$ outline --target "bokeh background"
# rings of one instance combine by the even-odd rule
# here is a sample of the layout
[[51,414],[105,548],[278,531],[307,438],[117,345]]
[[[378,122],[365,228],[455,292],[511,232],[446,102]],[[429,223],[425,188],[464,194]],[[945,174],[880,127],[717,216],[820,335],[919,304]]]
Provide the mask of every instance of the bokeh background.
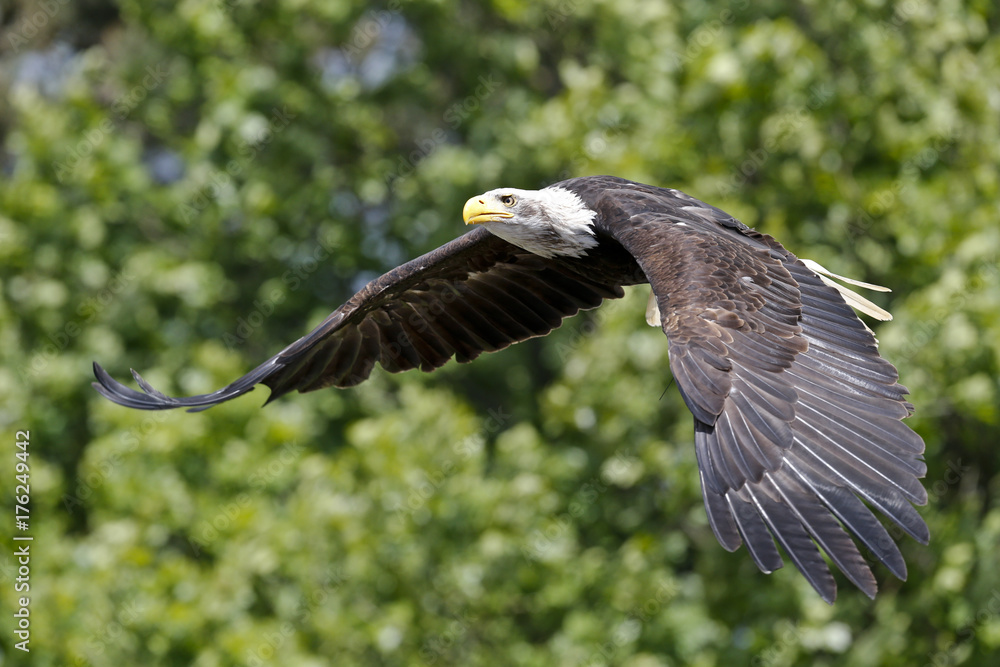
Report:
[[[15,431],[31,430],[31,656],[13,648],[14,558],[8,537],[0,555],[0,664],[65,665],[909,665],[993,665],[1000,649],[1000,384],[1000,11],[994,1],[649,2],[645,0],[140,1],[5,2],[0,19],[0,464],[4,535],[14,532]],[[568,321],[553,335],[432,374],[375,374],[363,387],[289,396],[261,410],[266,388],[201,414],[136,412],[106,402],[89,387],[93,359],[124,380],[131,366],[168,394],[202,393],[229,382],[307,331],[367,280],[464,232],[459,211],[467,197],[500,185],[534,189],[570,176],[600,173],[682,189],[733,214],[836,272],[893,288],[877,298],[896,318],[874,328],[918,408],[909,422],[927,441],[930,546],[900,538],[911,576],[903,584],[878,565],[879,597],[872,603],[841,577],[837,604],[826,606],[792,567],[764,576],[744,552],[724,552],[708,528],[697,483],[691,418],[670,381],[665,337],[642,322],[646,289]]]

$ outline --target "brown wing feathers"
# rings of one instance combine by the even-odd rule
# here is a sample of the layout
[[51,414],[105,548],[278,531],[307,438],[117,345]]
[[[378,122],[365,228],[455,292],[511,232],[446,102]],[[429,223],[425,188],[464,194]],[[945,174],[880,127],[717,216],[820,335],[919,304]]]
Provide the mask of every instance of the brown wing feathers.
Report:
[[270,401],[291,390],[309,391],[329,386],[350,387],[368,378],[376,362],[393,373],[416,368],[431,372],[453,357],[463,363],[485,352],[498,350],[531,337],[547,334],[579,310],[597,307],[605,298],[621,298],[623,280],[635,274],[598,258],[547,260],[512,245],[479,227],[472,232],[373,281],[332,314],[314,330],[229,386],[211,394],[179,398],[164,396],[132,372],[145,394],[123,386],[95,363],[96,390],[117,403],[140,409],[206,408],[250,391],[257,383],[271,387]]
[[[836,584],[817,546],[866,594],[873,597],[877,588],[871,570],[844,526],[860,539],[897,577],[906,578],[906,568],[898,548],[861,498],[883,513],[914,538],[926,544],[929,531],[911,504],[924,504],[928,498],[918,478],[925,474],[922,439],[900,421],[911,409],[893,366],[878,356],[875,340],[839,294],[772,239],[746,230],[744,243],[734,234],[720,234],[692,221],[682,227],[648,212],[634,217],[618,238],[636,257],[649,277],[660,306],[672,370],[685,401],[696,418],[695,441],[705,504],[713,531],[724,548],[735,550],[742,542],[761,571],[769,572],[783,566],[775,539],[826,602],[835,600]],[[650,239],[657,239],[658,251],[649,254]]]

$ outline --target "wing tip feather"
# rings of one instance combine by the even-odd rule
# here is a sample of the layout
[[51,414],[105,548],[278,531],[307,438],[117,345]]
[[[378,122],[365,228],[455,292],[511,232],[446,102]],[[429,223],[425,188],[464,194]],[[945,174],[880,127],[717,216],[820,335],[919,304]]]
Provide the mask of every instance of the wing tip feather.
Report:
[[264,368],[266,364],[224,388],[212,393],[185,397],[170,397],[155,389],[134,369],[130,369],[132,376],[143,391],[137,391],[126,386],[115,379],[95,361],[93,365],[93,371],[97,381],[90,384],[101,395],[119,405],[135,409],[150,410],[164,410],[180,408],[187,408],[189,412],[198,412],[251,391],[259,380],[258,376]]

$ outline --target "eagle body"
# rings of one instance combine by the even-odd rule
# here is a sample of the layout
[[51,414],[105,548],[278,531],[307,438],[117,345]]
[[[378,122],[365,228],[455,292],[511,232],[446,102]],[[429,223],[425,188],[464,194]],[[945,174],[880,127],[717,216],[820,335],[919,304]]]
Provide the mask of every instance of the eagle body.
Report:
[[819,549],[861,590],[873,598],[878,587],[850,532],[899,578],[906,579],[906,567],[899,549],[870,508],[874,508],[922,544],[929,540],[928,528],[912,505],[925,505],[923,441],[901,421],[913,411],[895,368],[878,354],[876,339],[851,306],[883,319],[889,314],[829,278],[837,277],[809,260],[800,260],[770,236],[756,232],[723,211],[683,193],[608,176],[569,179],[537,191],[500,188],[468,200],[462,215],[476,229],[370,282],[315,329],[230,385],[207,395],[176,398],[159,393],[132,371],[143,392],[124,387],[95,363],[96,390],[118,404],[141,409],[205,409],[264,384],[271,389],[270,401],[290,391],[353,386],[368,378],[376,362],[392,373],[417,368],[431,372],[453,358],[461,363],[555,329],[568,317],[624,295],[625,286],[650,283],[652,321],[666,333],[670,368],[695,422],[695,445],[708,521],[719,542],[731,552],[744,543],[757,566],[766,573],[783,566],[778,544],[826,602],[836,599],[836,583]]

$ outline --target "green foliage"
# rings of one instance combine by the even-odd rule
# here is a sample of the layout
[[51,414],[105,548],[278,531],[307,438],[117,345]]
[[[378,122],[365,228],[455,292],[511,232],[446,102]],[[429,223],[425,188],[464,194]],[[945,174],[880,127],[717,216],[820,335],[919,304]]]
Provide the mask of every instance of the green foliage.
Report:
[[[1000,470],[995,453],[1000,434],[1000,170],[1000,15],[992,2],[806,2],[787,15],[780,3],[555,0],[494,2],[124,2],[118,5],[18,2],[0,29],[0,169],[0,381],[3,489],[12,488],[15,430],[31,431],[31,665],[301,665],[340,664],[704,665],[988,665],[1000,651]],[[201,393],[224,385],[309,329],[367,279],[461,234],[459,210],[467,197],[500,185],[533,188],[570,176],[599,172],[677,188],[723,208],[833,271],[894,288],[882,301],[896,317],[876,330],[918,409],[910,422],[927,442],[930,546],[900,540],[911,574],[904,584],[876,566],[882,591],[872,603],[843,580],[837,605],[825,606],[790,565],[769,577],[757,572],[744,549],[730,555],[714,541],[701,504],[689,416],[670,380],[664,338],[642,321],[646,290],[569,321],[551,336],[428,375],[383,373],[356,389],[289,396],[261,410],[265,389],[200,414],[139,413],[111,405],[88,387],[94,359],[122,378],[132,366],[167,394]],[[16,606],[12,547],[0,555],[3,608]],[[24,663],[5,616],[0,662]],[[12,526],[13,491],[1,499]]]

